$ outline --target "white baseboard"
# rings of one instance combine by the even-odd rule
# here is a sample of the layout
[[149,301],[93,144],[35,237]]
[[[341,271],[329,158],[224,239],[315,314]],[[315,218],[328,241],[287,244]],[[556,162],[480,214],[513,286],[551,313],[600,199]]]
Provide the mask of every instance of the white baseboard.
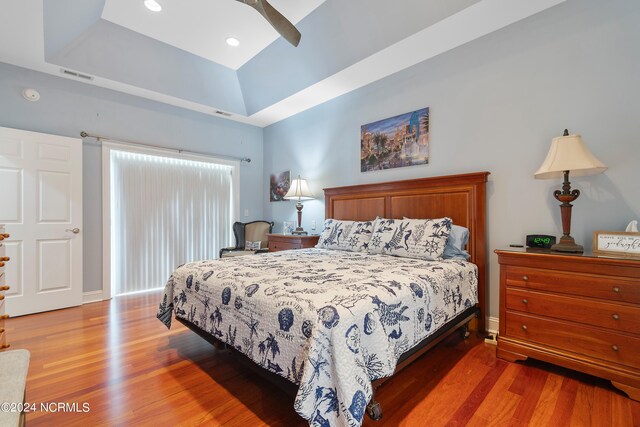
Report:
[[494,336],[498,333],[499,325],[499,318],[495,317],[488,317],[486,323],[486,327],[487,331],[489,334],[493,334]]
[[103,294],[102,290],[99,290],[95,291],[83,292],[83,304],[98,302],[103,301]]

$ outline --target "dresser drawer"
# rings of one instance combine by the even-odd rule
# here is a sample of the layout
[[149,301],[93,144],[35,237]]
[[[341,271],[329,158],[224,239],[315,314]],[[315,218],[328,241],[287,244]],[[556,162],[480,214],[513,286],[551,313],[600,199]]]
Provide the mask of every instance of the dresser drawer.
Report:
[[640,339],[625,335],[569,323],[506,311],[506,336],[540,344],[558,349],[560,351],[567,351],[623,365],[640,369]]
[[598,298],[607,300],[640,304],[640,280],[636,281],[622,278],[585,274],[562,272],[558,271],[515,266],[506,266],[506,286],[540,290],[557,293]]
[[3,349],[7,347],[6,342],[5,320],[8,316],[4,313],[4,301],[0,301],[0,349]]
[[269,244],[269,248],[271,252],[272,252],[295,249],[300,249],[301,245],[298,243],[287,242],[275,241],[270,241]]
[[506,291],[506,309],[514,311],[519,311],[537,315],[587,324],[635,334],[640,333],[640,307],[587,299],[577,298],[556,294],[543,293],[508,287]]

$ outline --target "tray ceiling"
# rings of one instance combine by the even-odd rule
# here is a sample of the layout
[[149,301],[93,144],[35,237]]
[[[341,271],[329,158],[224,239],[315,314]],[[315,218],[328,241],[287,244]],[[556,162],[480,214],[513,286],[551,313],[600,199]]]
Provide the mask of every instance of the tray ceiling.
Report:
[[[302,33],[302,40],[297,49],[284,41],[255,10],[234,0],[157,0],[163,7],[162,12],[154,13],[145,8],[142,0],[32,0],[26,1],[0,0],[0,39],[13,41],[0,44],[0,61],[208,114],[259,126],[267,126],[445,52],[563,2],[559,0],[406,0],[399,2],[372,0],[271,0],[272,4],[293,22]],[[91,81],[62,73],[63,68],[91,76]],[[224,41],[231,35],[242,42],[238,48],[229,47]]]

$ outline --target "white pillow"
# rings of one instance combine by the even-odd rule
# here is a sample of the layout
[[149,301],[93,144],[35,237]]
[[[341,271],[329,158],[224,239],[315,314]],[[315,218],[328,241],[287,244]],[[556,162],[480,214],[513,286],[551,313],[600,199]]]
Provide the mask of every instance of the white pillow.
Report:
[[377,218],[373,226],[373,233],[368,245],[368,252],[386,254],[395,256],[431,260],[441,260],[451,228],[452,222],[449,217],[434,219],[405,219],[401,220]]
[[245,245],[244,250],[247,251],[256,250],[260,250],[261,248],[261,241],[254,241],[256,242],[249,241],[245,241]]

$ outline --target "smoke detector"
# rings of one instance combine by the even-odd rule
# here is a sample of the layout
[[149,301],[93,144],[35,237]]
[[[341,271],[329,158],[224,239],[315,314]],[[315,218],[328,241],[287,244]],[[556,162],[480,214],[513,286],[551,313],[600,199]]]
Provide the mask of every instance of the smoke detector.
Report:
[[32,88],[27,88],[22,91],[22,95],[25,99],[29,101],[34,102],[38,101],[40,99],[40,95],[38,91]]

